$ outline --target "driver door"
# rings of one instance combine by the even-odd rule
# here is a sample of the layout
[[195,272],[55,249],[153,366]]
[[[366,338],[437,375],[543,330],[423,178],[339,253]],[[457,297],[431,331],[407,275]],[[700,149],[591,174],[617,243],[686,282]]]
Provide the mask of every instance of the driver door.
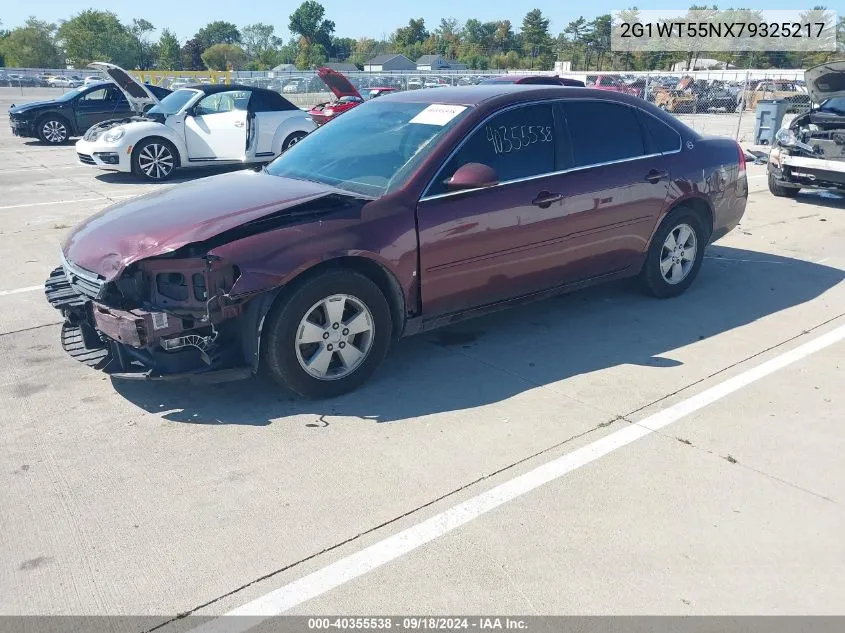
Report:
[[131,112],[128,102],[124,99],[118,90],[112,86],[104,86],[95,90],[87,92],[78,98],[75,106],[78,130],[82,133],[92,126],[108,119],[129,116]]
[[187,116],[184,127],[189,161],[244,160],[246,151],[248,127],[247,123],[249,94],[242,91],[228,91],[211,94],[205,97],[196,104],[191,115]]

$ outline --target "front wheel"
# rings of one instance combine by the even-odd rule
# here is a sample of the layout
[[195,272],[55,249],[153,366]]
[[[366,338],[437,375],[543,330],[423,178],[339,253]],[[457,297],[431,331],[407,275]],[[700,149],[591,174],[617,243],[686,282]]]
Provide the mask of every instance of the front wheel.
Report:
[[790,187],[778,185],[772,172],[768,172],[768,188],[773,195],[778,197],[796,198],[801,188],[794,187]]
[[173,145],[162,139],[155,138],[142,141],[138,143],[133,151],[131,161],[132,172],[137,176],[149,181],[160,182],[169,178],[175,170],[177,163],[177,153]]
[[324,398],[336,396],[355,389],[372,375],[387,353],[392,337],[392,319],[387,301],[377,285],[368,278],[352,270],[333,270],[312,278],[301,285],[288,296],[282,298],[271,313],[262,341],[262,361],[270,376],[281,385],[307,398]]
[[69,130],[66,122],[62,119],[58,117],[45,117],[39,121],[37,131],[39,139],[43,142],[52,145],[58,145],[66,143],[69,137]]
[[658,298],[668,298],[682,294],[691,284],[699,271],[708,237],[700,218],[694,211],[681,207],[669,213],[655,234],[640,276],[645,291]]

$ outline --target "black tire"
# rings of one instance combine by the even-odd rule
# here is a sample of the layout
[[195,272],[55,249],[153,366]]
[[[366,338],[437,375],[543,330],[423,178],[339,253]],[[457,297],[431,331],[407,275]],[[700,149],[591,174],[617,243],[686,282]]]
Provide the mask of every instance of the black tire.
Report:
[[[678,207],[670,212],[661,224],[654,236],[640,274],[640,281],[644,291],[657,298],[667,298],[681,295],[691,284],[697,275],[703,260],[704,251],[709,239],[710,231],[706,230],[701,218],[695,211],[685,207]],[[678,283],[671,283],[665,279],[661,269],[665,243],[670,233],[675,232],[682,224],[691,228],[695,238],[696,252],[684,277]]]
[[[392,339],[392,320],[388,302],[376,284],[362,274],[346,269],[337,269],[322,273],[303,282],[289,293],[280,297],[270,314],[263,332],[261,356],[263,367],[274,381],[286,388],[305,397],[317,399],[334,397],[353,390],[370,378],[385,357]],[[349,295],[364,304],[372,316],[372,341],[368,351],[358,367],[342,378],[322,379],[314,377],[305,370],[298,359],[296,338],[302,321],[313,306],[322,300],[337,294]],[[332,363],[340,363],[339,352],[332,352]]]
[[773,173],[769,170],[768,175],[768,187],[770,191],[774,196],[779,197],[795,198],[798,194],[801,188],[793,187],[786,187],[777,184]]
[[70,137],[71,132],[69,124],[65,119],[59,116],[47,115],[38,120],[36,126],[38,138],[44,143],[51,145],[61,145],[67,143]]
[[[157,137],[141,140],[133,150],[131,160],[131,167],[133,174],[142,179],[152,182],[162,182],[170,178],[179,166],[179,159],[177,150],[170,141]],[[160,161],[157,166],[151,167],[150,158],[153,155],[159,156]],[[166,155],[159,152],[162,147],[170,154],[170,161],[165,161]]]
[[281,151],[284,152],[307,136],[307,132],[302,131],[298,131],[290,134],[285,140],[282,145]]

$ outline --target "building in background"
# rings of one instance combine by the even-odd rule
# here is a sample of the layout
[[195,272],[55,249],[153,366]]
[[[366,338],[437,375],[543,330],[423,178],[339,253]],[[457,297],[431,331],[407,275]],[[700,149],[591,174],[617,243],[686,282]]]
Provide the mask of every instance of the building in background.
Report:
[[416,63],[403,55],[399,54],[380,54],[364,63],[364,70],[368,72],[401,71],[414,70],[418,69]]
[[467,65],[453,60],[448,60],[439,55],[422,55],[416,62],[416,69],[422,71],[453,70],[467,70]]

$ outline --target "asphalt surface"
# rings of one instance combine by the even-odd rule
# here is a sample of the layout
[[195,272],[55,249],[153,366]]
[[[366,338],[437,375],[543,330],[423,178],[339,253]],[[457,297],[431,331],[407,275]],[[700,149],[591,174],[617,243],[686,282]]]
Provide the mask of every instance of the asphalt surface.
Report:
[[[845,300],[845,198],[805,191],[795,200],[776,199],[766,190],[763,166],[748,166],[752,193],[742,226],[708,249],[700,275],[686,295],[670,301],[651,300],[626,283],[576,293],[402,341],[373,381],[357,392],[328,402],[299,401],[260,379],[207,387],[115,383],[67,357],[59,346],[59,318],[38,289],[57,262],[58,244],[70,226],[115,201],[161,187],[76,165],[73,147],[50,148],[10,136],[6,117],[0,117],[0,388],[0,614],[143,614],[162,624],[180,613],[217,616],[262,598],[298,614],[449,613],[590,614],[832,614],[845,612],[845,479],[843,403]],[[538,468],[603,443],[612,449],[481,513],[479,499],[522,476],[533,482]],[[463,503],[464,523],[438,528],[419,543],[420,526]],[[681,411],[676,420],[625,444],[626,433],[650,428],[665,411]],[[0,113],[11,99],[0,93]]]

